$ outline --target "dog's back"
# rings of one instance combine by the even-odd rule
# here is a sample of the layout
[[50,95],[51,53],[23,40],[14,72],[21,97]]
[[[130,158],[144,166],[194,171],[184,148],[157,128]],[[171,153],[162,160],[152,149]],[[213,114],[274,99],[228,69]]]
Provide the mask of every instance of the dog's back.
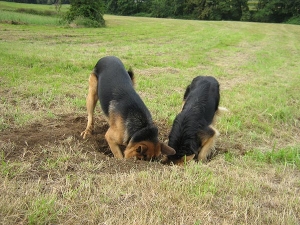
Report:
[[193,108],[197,109],[198,118],[204,119],[208,124],[211,124],[215,113],[218,109],[220,98],[219,88],[219,84],[217,80],[213,77],[209,76],[198,76],[193,79],[192,83],[187,87],[184,97],[185,104],[182,111],[189,111]]
[[[169,137],[169,146],[176,150],[176,154],[168,157],[172,161],[180,161],[185,156],[190,156],[199,158],[199,156],[201,149],[210,138],[215,136],[218,132],[211,126],[213,123],[215,114],[218,109],[220,98],[218,81],[214,77],[208,76],[199,76],[194,78],[191,84],[186,89],[184,96],[184,105],[181,112],[176,116]],[[200,156],[207,158],[207,153],[205,156]]]
[[100,59],[97,63],[94,69],[94,72],[97,77],[98,81],[98,97],[100,101],[101,107],[106,116],[110,115],[109,114],[109,110],[116,111],[124,117],[127,118],[129,114],[141,115],[137,118],[140,118],[145,121],[139,121],[145,125],[147,123],[152,122],[151,115],[144,103],[134,89],[133,84],[133,73],[126,70],[122,62],[117,57],[113,56],[108,56]]

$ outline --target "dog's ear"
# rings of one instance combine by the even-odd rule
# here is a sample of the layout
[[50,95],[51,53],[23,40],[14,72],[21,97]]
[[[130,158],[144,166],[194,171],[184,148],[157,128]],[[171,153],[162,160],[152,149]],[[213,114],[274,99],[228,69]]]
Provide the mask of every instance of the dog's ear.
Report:
[[130,67],[127,72],[128,72],[128,74],[130,77],[132,81],[133,86],[135,86],[135,80],[134,73],[131,67]]
[[142,155],[146,153],[148,148],[146,145],[139,145],[137,149],[136,148],[136,152]]
[[176,152],[174,149],[163,143],[161,143],[161,153],[167,155],[174,155]]

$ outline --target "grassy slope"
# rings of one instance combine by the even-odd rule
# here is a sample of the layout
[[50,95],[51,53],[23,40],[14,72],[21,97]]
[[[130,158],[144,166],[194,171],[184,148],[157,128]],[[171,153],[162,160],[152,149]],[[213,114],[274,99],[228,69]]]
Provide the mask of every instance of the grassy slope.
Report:
[[[242,224],[250,223],[261,224],[298,224],[300,219],[299,181],[299,163],[300,133],[299,129],[300,107],[299,101],[300,65],[300,27],[291,25],[224,22],[192,21],[146,18],[121,17],[105,15],[107,27],[103,29],[72,29],[54,26],[0,24],[1,97],[0,114],[0,130],[6,131],[61,114],[73,113],[85,116],[85,99],[88,75],[99,58],[106,55],[115,55],[121,58],[126,67],[133,66],[137,79],[137,90],[145,101],[157,122],[170,124],[180,108],[184,89],[194,76],[202,74],[215,76],[221,83],[221,105],[229,108],[230,113],[220,119],[219,127],[221,134],[219,145],[229,152],[220,155],[206,165],[192,163],[185,168],[167,167],[162,170],[156,170],[149,164],[149,170],[124,173],[116,171],[113,175],[95,171],[91,168],[101,168],[105,162],[99,162],[88,159],[76,152],[78,146],[70,146],[71,151],[65,146],[41,146],[42,149],[53,152],[43,165],[49,173],[55,171],[58,177],[27,177],[28,171],[32,171],[31,161],[7,160],[4,153],[1,159],[1,198],[0,217],[3,223],[13,223],[20,221],[33,224],[37,222],[73,224],[89,223],[124,224]],[[270,157],[261,156],[260,152],[270,152],[284,151],[283,156],[274,160]],[[0,139],[3,152],[13,151],[13,144]],[[78,169],[72,173],[62,173],[67,163]],[[255,149],[260,151],[241,157],[240,152],[251,151]],[[77,165],[76,158],[83,158],[86,163]],[[285,157],[289,151],[293,155],[288,162]]]
[[[47,11],[56,12],[56,10],[55,5],[49,5],[31,4],[27,4],[11,2],[0,1],[0,7],[2,10],[17,11],[15,10],[25,9],[32,10],[32,9],[39,12],[43,12]],[[59,9],[63,12],[65,12],[68,8],[70,6],[66,5],[61,5],[63,6]]]

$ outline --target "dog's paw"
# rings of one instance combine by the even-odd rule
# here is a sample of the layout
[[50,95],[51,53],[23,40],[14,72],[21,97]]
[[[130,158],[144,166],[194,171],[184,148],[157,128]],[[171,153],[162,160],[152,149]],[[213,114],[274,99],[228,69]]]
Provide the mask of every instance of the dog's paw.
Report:
[[89,130],[87,129],[82,132],[81,133],[80,135],[83,137],[84,140],[88,135],[91,135],[93,133]]
[[171,161],[169,159],[167,155],[163,155],[162,153],[160,160],[159,158],[160,163],[165,164],[170,164]]

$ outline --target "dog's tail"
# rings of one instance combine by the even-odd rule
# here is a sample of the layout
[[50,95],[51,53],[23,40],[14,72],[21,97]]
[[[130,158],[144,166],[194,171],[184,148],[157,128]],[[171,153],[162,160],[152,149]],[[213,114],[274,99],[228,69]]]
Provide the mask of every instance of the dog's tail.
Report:
[[218,107],[217,111],[215,113],[212,123],[213,126],[215,126],[217,119],[217,117],[219,117],[225,113],[229,112],[229,110],[227,108],[223,107]]
[[128,74],[130,77],[132,81],[133,87],[135,84],[135,82],[134,73],[131,67],[130,67],[127,72],[128,72]]
[[217,112],[216,110],[216,115],[219,116],[223,115],[225,113],[229,112],[229,110],[227,108],[223,107],[218,107]]

